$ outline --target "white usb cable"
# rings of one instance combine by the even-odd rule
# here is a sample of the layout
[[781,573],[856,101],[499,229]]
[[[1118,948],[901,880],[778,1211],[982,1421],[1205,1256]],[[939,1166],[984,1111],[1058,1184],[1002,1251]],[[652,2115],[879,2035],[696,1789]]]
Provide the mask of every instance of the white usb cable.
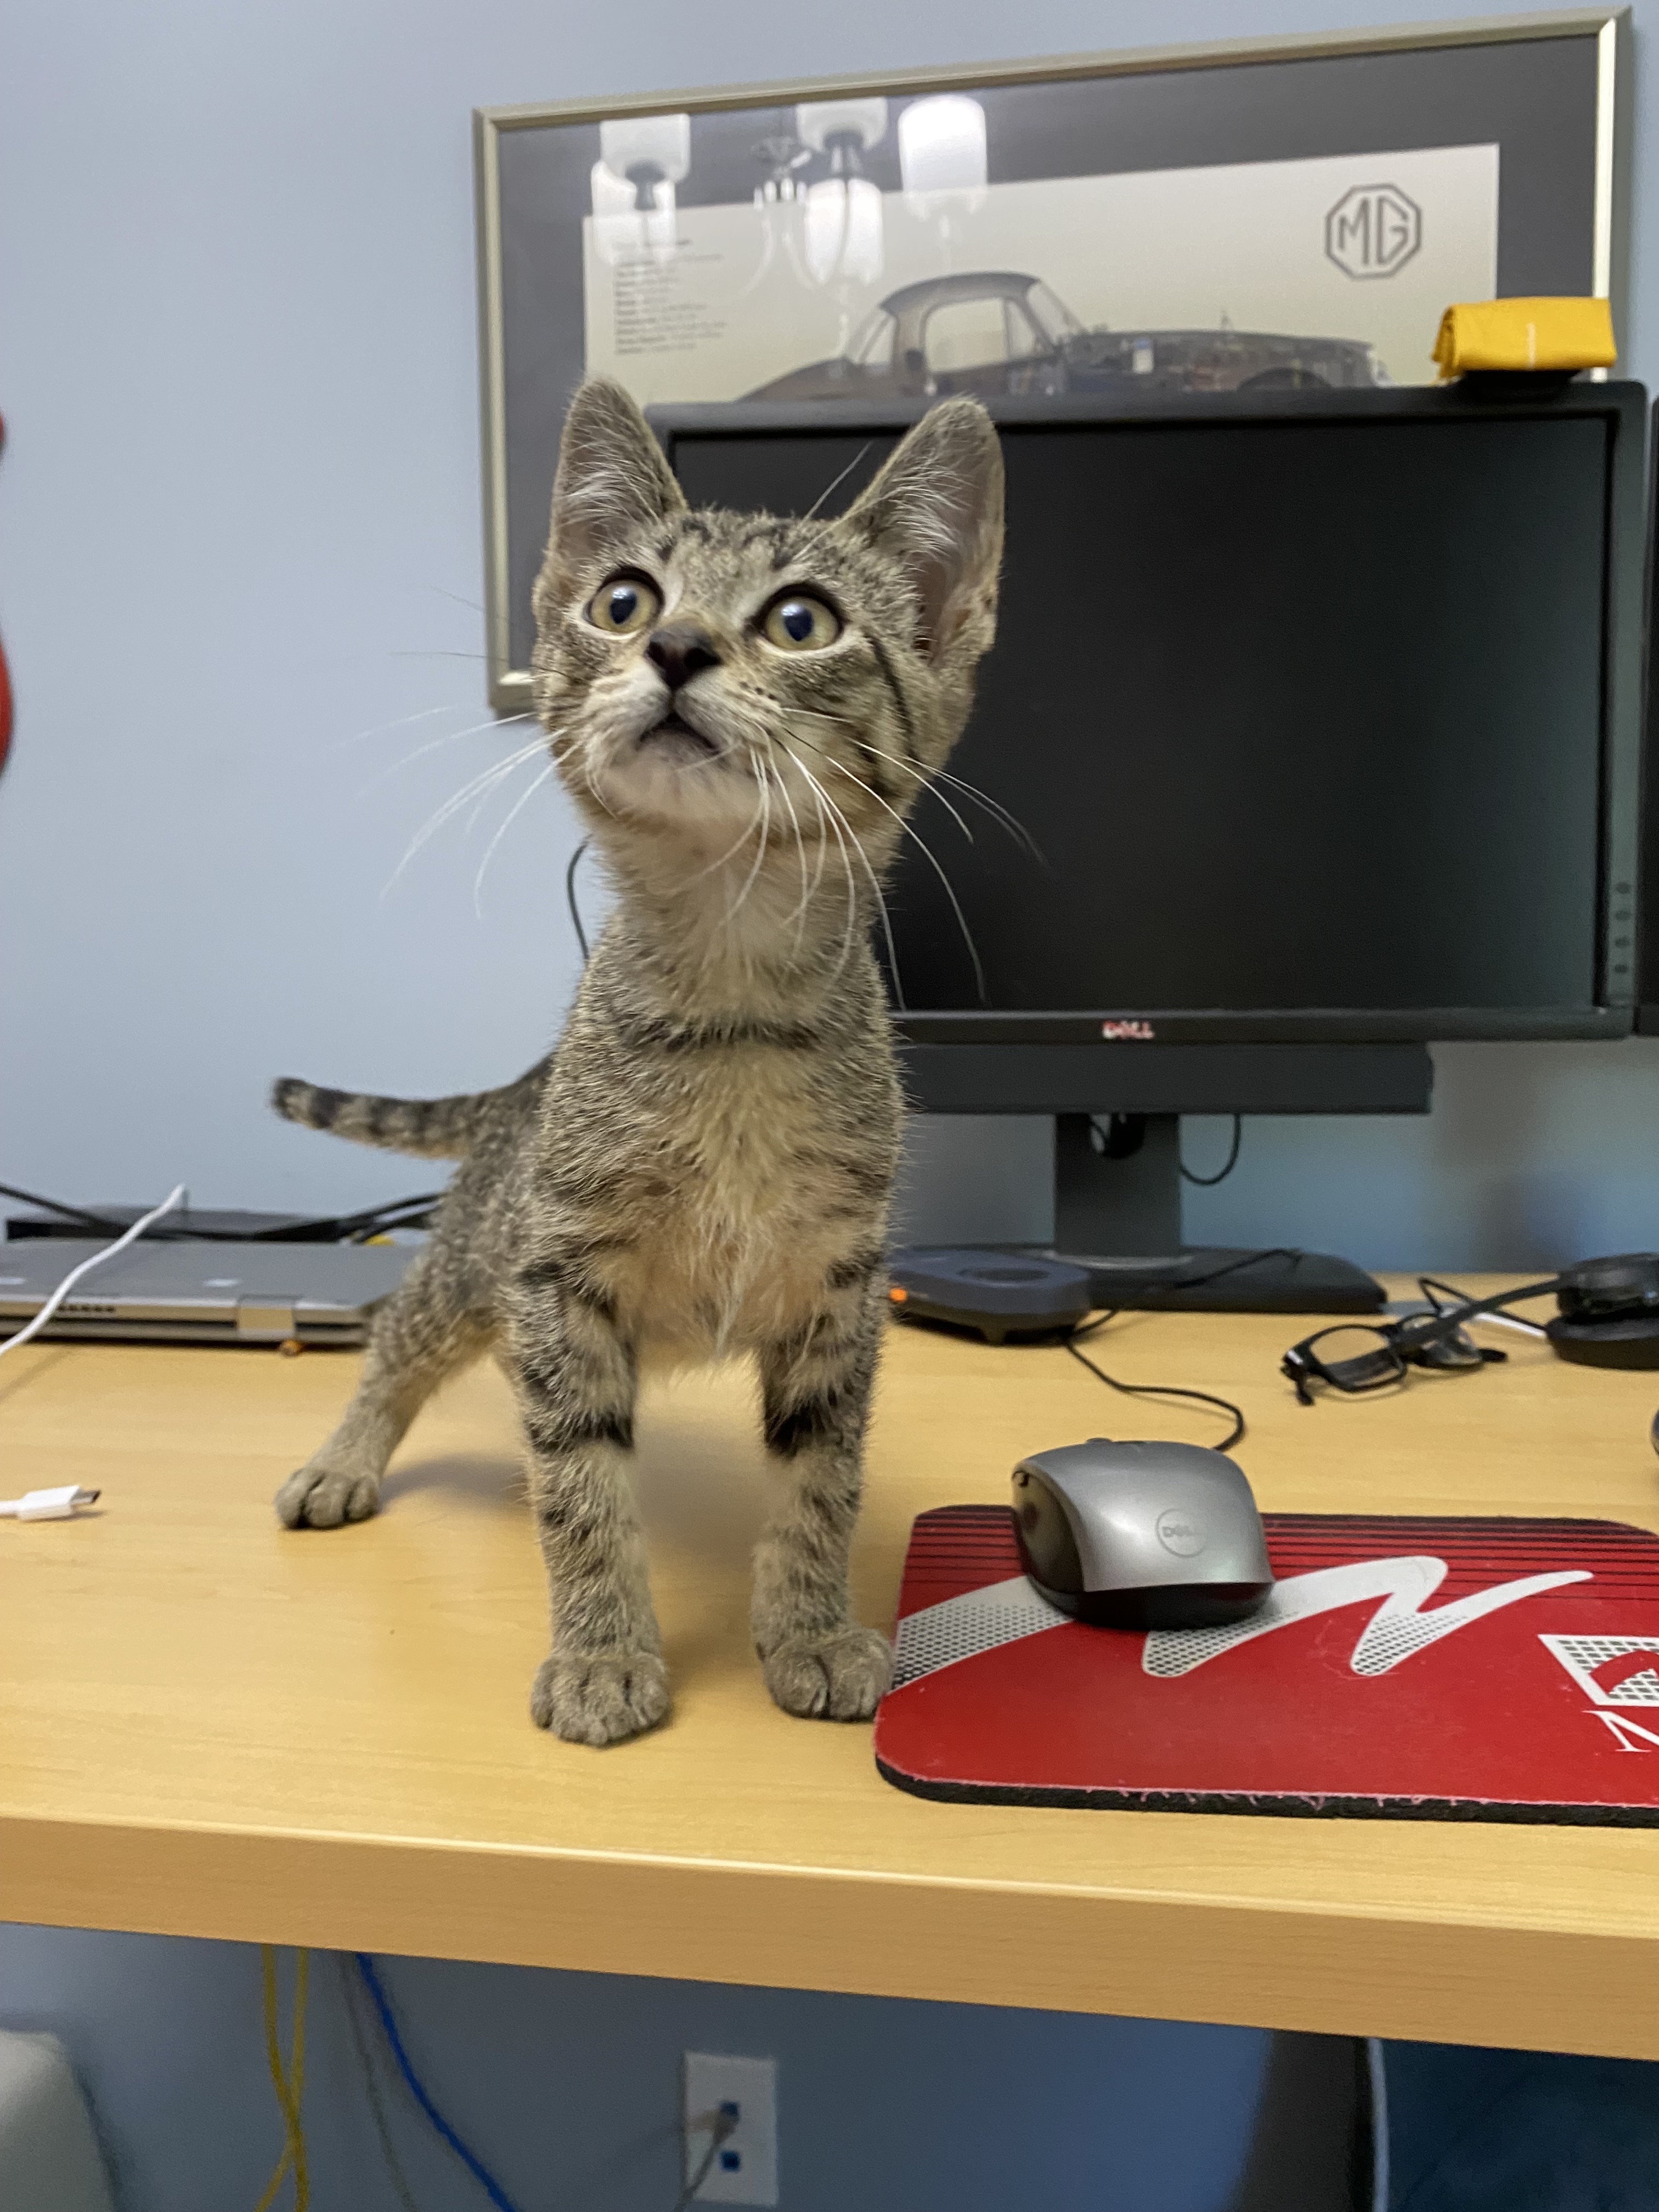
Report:
[[161,1204],[137,1219],[116,1240],[76,1267],[60,1282],[33,1319],[21,1329],[0,1346],[0,1358],[10,1352],[39,1334],[50,1322],[73,1288],[84,1276],[131,1246],[153,1224],[180,1203],[185,1196],[185,1186],[179,1183]]
[[[149,1226],[179,1204],[185,1197],[185,1186],[180,1184],[158,1206],[133,1223],[119,1237],[74,1267],[56,1287],[40,1310],[26,1326],[0,1345],[0,1358],[40,1334],[81,1279],[134,1243]],[[78,1507],[94,1503],[100,1493],[73,1485],[30,1492],[19,1498],[0,1501],[0,1516],[26,1520],[71,1517]]]
[[17,1499],[0,1500],[0,1517],[14,1517],[22,1520],[72,1517],[78,1508],[96,1503],[101,1492],[71,1485],[32,1492]]

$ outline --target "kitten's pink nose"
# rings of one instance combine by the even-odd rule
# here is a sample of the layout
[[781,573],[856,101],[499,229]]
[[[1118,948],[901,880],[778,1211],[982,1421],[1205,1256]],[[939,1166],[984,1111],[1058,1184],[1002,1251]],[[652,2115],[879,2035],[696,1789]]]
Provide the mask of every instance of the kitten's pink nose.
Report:
[[646,657],[657,670],[672,692],[676,691],[702,672],[720,665],[721,657],[708,633],[697,626],[682,624],[660,626],[652,635],[646,646]]

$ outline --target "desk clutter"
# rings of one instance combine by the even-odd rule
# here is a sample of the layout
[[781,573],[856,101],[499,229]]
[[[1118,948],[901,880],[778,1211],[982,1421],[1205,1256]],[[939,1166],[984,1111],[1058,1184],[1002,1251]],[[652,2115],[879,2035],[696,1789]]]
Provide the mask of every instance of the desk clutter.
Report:
[[1012,1514],[1001,1506],[954,1506],[922,1513],[914,1524],[899,1598],[895,1685],[878,1711],[873,1749],[885,1779],[921,1796],[959,1802],[1112,1809],[1638,1826],[1659,1826],[1659,1759],[1630,1754],[1659,1751],[1659,1535],[1607,1520],[1564,1518],[1272,1514],[1263,1516],[1276,1585],[1264,1605],[1247,1617],[1205,1628],[1133,1632],[1090,1626],[1048,1603],[1024,1576]]

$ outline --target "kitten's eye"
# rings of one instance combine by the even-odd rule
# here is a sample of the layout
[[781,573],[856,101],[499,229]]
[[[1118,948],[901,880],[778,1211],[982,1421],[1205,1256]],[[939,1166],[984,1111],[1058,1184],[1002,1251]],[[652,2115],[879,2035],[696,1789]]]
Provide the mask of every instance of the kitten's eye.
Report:
[[805,593],[791,593],[781,598],[768,611],[763,620],[763,633],[769,642],[782,652],[818,651],[834,642],[842,630],[841,620],[823,600]]
[[653,622],[662,605],[660,596],[643,577],[624,575],[613,577],[601,586],[586,608],[587,618],[600,629],[614,635],[634,634]]

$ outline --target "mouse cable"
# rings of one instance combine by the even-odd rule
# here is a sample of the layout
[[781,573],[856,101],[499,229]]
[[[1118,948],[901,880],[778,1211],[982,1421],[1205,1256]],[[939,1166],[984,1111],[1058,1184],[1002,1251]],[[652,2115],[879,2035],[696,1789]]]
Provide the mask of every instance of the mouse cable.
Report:
[[1246,1418],[1238,1406],[1215,1395],[1182,1386],[1131,1384],[1114,1377],[1078,1347],[1075,1336],[1091,1334],[1117,1316],[1117,1310],[1112,1310],[1063,1340],[1063,1348],[1109,1389],[1122,1395],[1182,1400],[1204,1404],[1230,1416],[1234,1425],[1216,1449],[1228,1451],[1242,1440],[1247,1431]]

